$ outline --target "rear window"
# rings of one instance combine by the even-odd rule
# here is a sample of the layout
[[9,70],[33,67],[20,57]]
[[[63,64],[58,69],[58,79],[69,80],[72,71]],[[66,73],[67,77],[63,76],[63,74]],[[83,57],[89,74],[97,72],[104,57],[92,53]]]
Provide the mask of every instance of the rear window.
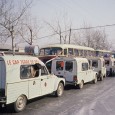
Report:
[[82,71],[84,71],[88,70],[88,63],[82,63]]
[[92,67],[98,68],[98,60],[92,60]]
[[64,66],[64,62],[62,61],[57,61],[56,64],[56,69],[57,71],[62,70],[63,70]]
[[105,60],[105,65],[109,66],[110,62],[109,60]]
[[69,61],[66,61],[65,66],[65,70],[67,71],[71,71],[69,72],[73,71],[73,62]]

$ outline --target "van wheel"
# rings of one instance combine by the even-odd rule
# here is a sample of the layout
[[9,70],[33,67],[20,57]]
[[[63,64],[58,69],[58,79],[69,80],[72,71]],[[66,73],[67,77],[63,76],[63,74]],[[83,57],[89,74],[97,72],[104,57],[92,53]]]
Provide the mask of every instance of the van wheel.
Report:
[[106,78],[107,77],[105,73],[104,78]]
[[55,93],[55,96],[58,97],[62,96],[62,95],[64,91],[64,87],[63,83],[60,82],[58,85],[58,87]]
[[97,82],[97,75],[95,75],[95,79],[93,81],[94,84],[98,83]]
[[20,112],[24,110],[26,106],[27,100],[27,98],[23,95],[21,95],[21,97],[20,95],[14,104],[14,108],[15,112]]
[[103,81],[103,75],[100,76],[100,81]]
[[80,81],[82,82],[78,85],[79,89],[82,89],[84,85],[83,81]]

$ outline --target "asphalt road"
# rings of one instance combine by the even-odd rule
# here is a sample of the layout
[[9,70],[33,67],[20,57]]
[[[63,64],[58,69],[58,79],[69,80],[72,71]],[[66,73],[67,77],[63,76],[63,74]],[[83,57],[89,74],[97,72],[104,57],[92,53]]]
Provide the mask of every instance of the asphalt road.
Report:
[[0,115],[115,115],[115,77],[107,77],[102,81],[98,81],[97,84],[89,83],[84,85],[83,89],[80,90],[73,86],[67,86],[65,87],[65,91],[62,97],[57,98],[53,96],[50,96],[50,95],[34,99],[34,100],[29,101],[29,102],[26,108],[23,112],[17,113],[13,113],[13,112],[10,107],[9,109],[4,108],[0,108]]

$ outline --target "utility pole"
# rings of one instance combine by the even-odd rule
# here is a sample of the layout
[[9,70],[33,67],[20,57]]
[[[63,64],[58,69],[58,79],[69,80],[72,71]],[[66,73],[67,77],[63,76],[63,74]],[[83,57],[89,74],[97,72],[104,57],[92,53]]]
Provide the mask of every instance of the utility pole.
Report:
[[71,29],[70,27],[69,39],[69,43],[70,45],[71,33]]

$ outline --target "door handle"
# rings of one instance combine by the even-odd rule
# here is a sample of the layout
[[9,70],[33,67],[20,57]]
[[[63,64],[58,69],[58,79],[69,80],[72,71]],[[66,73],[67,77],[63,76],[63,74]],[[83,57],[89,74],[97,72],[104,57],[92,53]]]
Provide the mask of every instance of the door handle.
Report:
[[37,82],[33,81],[33,85],[37,84],[35,83]]
[[40,80],[43,81],[43,79]]

